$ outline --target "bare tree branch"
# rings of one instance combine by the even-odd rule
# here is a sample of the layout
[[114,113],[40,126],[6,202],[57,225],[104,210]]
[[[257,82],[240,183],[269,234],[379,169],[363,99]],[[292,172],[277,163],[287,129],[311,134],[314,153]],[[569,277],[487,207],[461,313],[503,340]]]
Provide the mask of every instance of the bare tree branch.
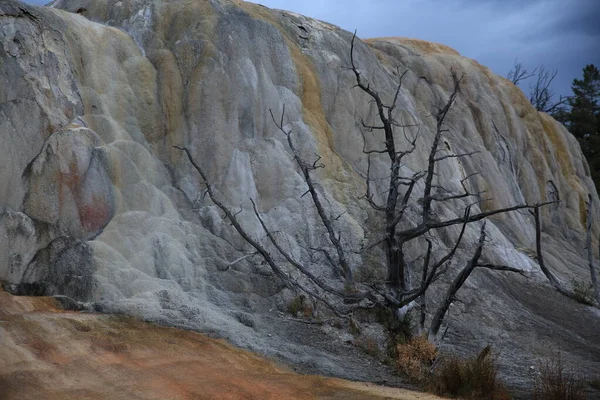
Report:
[[484,268],[492,270],[501,271],[513,272],[518,273],[523,276],[526,276],[525,272],[521,269],[502,265],[486,264],[478,264],[477,267]]
[[569,99],[569,97],[560,96],[556,102],[554,99],[554,93],[551,89],[551,86],[558,72],[558,70],[551,71],[546,69],[542,64],[539,69],[536,82],[535,84],[530,86],[530,103],[539,111],[549,113],[553,113],[559,110]]
[[361,300],[368,297],[368,293],[349,293],[338,290],[327,284],[311,272],[303,265],[292,257],[278,242],[260,215],[253,199],[250,199],[252,203],[255,216],[259,221],[269,240],[278,251],[286,260],[290,264],[294,267],[310,280],[317,286],[326,292],[333,294],[341,298],[356,300]]
[[252,252],[236,259],[226,264],[221,268],[218,269],[223,272],[228,270],[231,267],[239,262],[240,262],[246,259],[255,255],[260,254],[257,252]]
[[371,172],[371,156],[369,153],[367,156],[367,174],[365,178],[366,188],[366,194],[359,199],[366,199],[369,204],[372,208],[383,213],[386,209],[386,207],[378,204],[373,200],[374,195],[371,189],[371,184],[372,180],[370,176]]
[[513,82],[513,84],[518,85],[522,81],[530,78],[535,76],[537,69],[538,68],[534,69],[532,73],[528,73],[527,69],[523,67],[522,63],[518,62],[518,59],[515,61],[513,69],[507,74],[507,79]]
[[481,228],[478,244],[473,256],[469,262],[456,277],[452,283],[448,288],[445,296],[437,310],[432,320],[428,335],[428,339],[431,343],[435,342],[437,336],[445,315],[457,292],[462,286],[471,273],[477,265],[478,261],[481,256],[486,236],[485,229],[486,222],[484,222]]
[[339,235],[336,235],[332,222],[326,213],[320,199],[319,195],[316,190],[310,172],[318,167],[317,162],[322,158],[319,156],[312,166],[308,166],[302,159],[300,154],[295,147],[291,135],[291,131],[286,131],[283,126],[285,111],[285,105],[284,105],[280,122],[278,124],[271,109],[270,113],[273,121],[277,127],[287,138],[288,144],[294,155],[294,159],[300,170],[307,185],[313,202],[323,225],[327,229],[328,237],[337,252],[339,263],[343,271],[343,275],[348,285],[353,286],[353,282],[352,271],[346,258],[344,249],[341,243]]
[[533,207],[533,211],[529,210],[534,217],[536,233],[536,248],[537,260],[541,270],[555,289],[562,294],[570,298],[575,299],[574,293],[564,287],[561,283],[551,271],[546,267],[543,256],[542,247],[542,238],[541,240],[542,233],[540,213],[540,209],[544,204],[538,204]]
[[427,174],[425,180],[425,186],[423,198],[422,224],[427,224],[430,218],[432,199],[431,195],[432,187],[432,183],[434,175],[436,162],[440,161],[436,157],[441,137],[444,132],[443,126],[446,117],[460,90],[460,82],[462,78],[458,78],[456,74],[452,70],[452,76],[454,83],[454,89],[444,107],[440,110],[436,116],[437,125],[436,132],[430,151],[428,159],[428,163]]
[[343,276],[344,272],[340,267],[334,260],[331,254],[326,249],[322,248],[315,248],[311,247],[310,249],[312,250],[323,254],[331,267],[335,271],[341,275],[339,276]]
[[[276,263],[271,255],[259,242],[248,235],[235,216],[227,206],[218,199],[206,175],[202,169],[194,160],[189,150],[185,147],[173,146],[176,148],[185,152],[190,162],[203,179],[203,183],[207,188],[208,195],[215,205],[223,211],[234,227],[240,236],[258,252],[279,278],[280,277],[288,287],[294,287],[306,293],[324,304],[337,316],[343,318],[348,318],[350,314],[341,311],[325,298],[319,294],[305,286],[299,283],[283,271]],[[345,294],[337,291],[322,282],[299,264],[294,265],[307,277],[317,285],[321,284],[323,290],[330,292],[342,297],[356,299],[362,294]],[[253,200],[252,201],[255,212],[264,228],[265,226],[259,215]],[[270,237],[273,237],[271,233],[265,229]],[[287,255],[287,252],[282,252],[283,256]],[[279,246],[278,251],[284,250]],[[272,243],[276,243],[273,239]]]
[[173,146],[175,148],[185,152],[189,161],[200,175],[207,190],[207,192],[211,200],[217,207],[223,211],[240,236],[258,252],[272,269],[284,282],[289,283],[290,281],[289,277],[279,268],[270,254],[259,242],[246,233],[246,232],[240,224],[236,217],[227,206],[218,199],[206,175],[199,165],[194,160],[189,150],[185,147]]
[[524,209],[529,209],[533,207],[526,204],[519,205],[498,209],[467,216],[444,221],[431,221],[425,224],[421,224],[413,228],[398,232],[398,234],[403,242],[406,242],[416,238],[433,229],[437,229],[465,223],[470,223],[485,219],[490,216],[507,213],[507,212]]
[[[432,283],[440,276],[439,269],[453,258],[462,241],[468,222],[464,222],[459,235],[452,249],[432,266],[425,281],[418,289],[408,292],[403,293],[402,300],[398,304],[399,307],[404,306],[424,295]],[[468,221],[468,216],[470,212],[470,206],[465,211],[465,221]]]
[[435,157],[435,162],[437,162],[452,158],[461,158],[470,156],[480,153],[479,151],[474,151],[472,152],[460,154],[452,154],[443,156],[436,158]]

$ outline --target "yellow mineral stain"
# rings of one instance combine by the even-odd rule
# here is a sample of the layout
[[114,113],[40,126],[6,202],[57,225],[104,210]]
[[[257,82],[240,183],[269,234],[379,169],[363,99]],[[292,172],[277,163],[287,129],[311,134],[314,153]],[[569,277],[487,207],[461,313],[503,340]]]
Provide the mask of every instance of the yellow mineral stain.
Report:
[[378,38],[366,39],[365,42],[370,43],[378,41],[384,41],[410,46],[418,53],[431,54],[447,54],[460,56],[460,53],[448,46],[443,44],[412,38],[401,37],[382,37]]
[[572,157],[571,156],[564,138],[562,134],[556,130],[555,121],[548,115],[544,113],[539,113],[543,128],[545,133],[552,145],[554,153],[561,168],[563,176],[568,177],[574,174]]
[[[312,61],[307,55],[303,54],[300,48],[289,36],[286,30],[281,26],[271,10],[256,4],[240,1],[233,2],[253,17],[270,23],[280,31],[290,52],[300,83],[299,91],[303,107],[303,120],[309,126],[317,143],[319,156],[327,167],[318,171],[321,177],[329,179],[322,181],[328,188],[337,200],[346,204],[350,201],[347,194],[353,190],[348,190],[344,184],[359,187],[365,183],[355,174],[351,176],[346,172],[352,168],[344,168],[343,159],[335,152],[333,131],[326,118],[321,101],[321,87],[318,74]],[[327,185],[327,182],[336,182],[332,185]],[[365,189],[353,189],[360,191]]]

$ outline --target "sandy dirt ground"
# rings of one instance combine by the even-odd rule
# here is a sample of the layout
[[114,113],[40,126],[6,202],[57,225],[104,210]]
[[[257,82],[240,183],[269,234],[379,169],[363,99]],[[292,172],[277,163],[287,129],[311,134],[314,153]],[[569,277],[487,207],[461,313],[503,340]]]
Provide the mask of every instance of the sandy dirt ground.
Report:
[[68,312],[58,309],[53,299],[34,297],[14,297],[0,290],[0,399],[49,399],[225,399],[354,399],[358,400],[381,399],[440,399],[432,395],[405,390],[323,377],[297,374],[283,366],[219,340],[212,339],[198,333],[171,328],[160,327],[121,316]]

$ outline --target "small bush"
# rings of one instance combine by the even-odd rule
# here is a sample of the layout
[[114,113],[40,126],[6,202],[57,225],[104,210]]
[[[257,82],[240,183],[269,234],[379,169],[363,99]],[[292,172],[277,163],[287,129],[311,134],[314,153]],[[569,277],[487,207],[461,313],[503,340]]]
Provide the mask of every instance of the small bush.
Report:
[[497,378],[497,359],[494,355],[490,346],[488,345],[474,358],[466,359],[462,359],[455,357],[449,357],[442,362],[437,371],[432,377],[430,385],[432,390],[437,394],[446,396],[459,397],[465,399],[480,399],[501,400],[510,399],[511,397],[504,385]]
[[586,399],[584,382],[578,380],[572,371],[566,371],[560,356],[545,362],[538,364],[538,372],[534,377],[532,398],[535,400],[584,400]]
[[301,295],[294,298],[288,305],[288,311],[291,315],[296,316],[300,313],[306,318],[308,318],[312,315],[313,309],[308,303],[306,296]]
[[598,379],[593,379],[589,381],[589,386],[594,389],[596,390],[600,390],[600,378],[596,378]]
[[390,336],[390,342],[395,351],[395,345],[407,343],[413,338],[412,330],[412,319],[411,314],[407,314],[401,319],[397,318],[392,309],[385,307],[376,308],[377,317],[379,322],[386,330]]
[[396,358],[398,371],[407,377],[411,383],[419,384],[423,385],[429,381],[430,373],[430,369],[437,356],[437,350],[434,344],[430,343],[425,337],[418,337],[412,338],[405,343],[396,345]]

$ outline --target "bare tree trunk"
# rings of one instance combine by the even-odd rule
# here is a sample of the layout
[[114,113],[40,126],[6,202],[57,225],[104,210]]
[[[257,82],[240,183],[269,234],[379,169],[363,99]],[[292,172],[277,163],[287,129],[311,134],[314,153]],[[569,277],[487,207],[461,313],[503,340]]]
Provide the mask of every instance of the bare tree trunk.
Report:
[[[416,137],[411,143],[411,149],[398,152],[394,134],[395,127],[406,127],[397,123],[393,117],[402,85],[402,79],[408,70],[399,76],[399,80],[393,100],[389,105],[385,105],[378,92],[368,83],[364,81],[355,63],[354,56],[354,49],[356,36],[355,32],[351,44],[350,56],[352,69],[355,76],[358,87],[372,98],[377,108],[377,115],[381,122],[380,126],[368,125],[363,122],[363,127],[371,131],[375,130],[385,132],[385,149],[379,150],[363,151],[367,154],[375,153],[387,154],[390,160],[390,173],[387,198],[385,206],[375,205],[371,196],[368,196],[369,203],[376,209],[385,212],[386,224],[386,253],[388,272],[388,285],[392,292],[402,292],[405,288],[405,264],[402,251],[402,242],[397,241],[396,228],[403,213],[403,209],[398,216],[397,208],[400,195],[400,186],[407,181],[409,197],[416,181],[401,177],[400,170],[402,159],[415,150]],[[370,177],[367,175],[367,188],[370,183]],[[406,198],[403,207],[409,199]]]
[[[425,257],[423,266],[421,279],[421,283],[420,287],[425,287],[428,275],[428,270],[430,262],[432,248],[432,244],[431,240],[427,239],[427,245],[428,243],[427,251]],[[420,302],[420,309],[419,330],[419,334],[423,334],[426,320],[427,308],[427,304],[426,291],[421,295]]]
[[589,197],[587,208],[587,228],[586,243],[588,256],[588,260],[591,277],[592,286],[594,294],[594,298],[599,305],[600,303],[600,293],[598,287],[596,268],[594,260],[594,256],[592,246],[592,206],[593,204],[591,194]]
[[398,293],[399,293],[405,289],[404,284],[405,279],[404,274],[403,256],[396,239],[394,235],[388,235],[387,253],[388,275],[388,283],[391,289]]

